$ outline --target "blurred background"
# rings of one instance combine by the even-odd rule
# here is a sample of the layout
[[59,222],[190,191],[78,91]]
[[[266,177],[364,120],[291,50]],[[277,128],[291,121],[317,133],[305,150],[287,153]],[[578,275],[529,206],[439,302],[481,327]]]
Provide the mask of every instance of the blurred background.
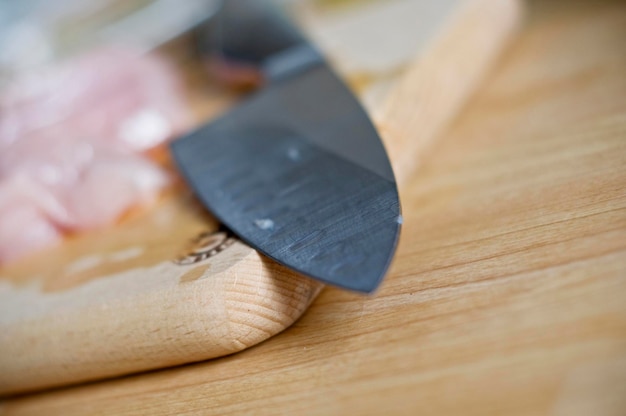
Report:
[[[251,24],[243,10],[241,20],[217,27],[215,14],[223,4],[218,0],[187,0],[182,8],[177,0],[61,0],[52,2],[41,0],[0,0],[0,206],[0,265],[61,241],[64,237],[88,230],[102,229],[115,223],[138,207],[147,207],[177,179],[164,144],[233,105],[242,94],[263,84],[263,75],[255,55],[227,56],[223,39],[236,39],[242,27]],[[244,3],[261,9],[270,4],[278,15],[291,16],[321,50],[358,95],[371,114],[375,113],[400,74],[459,2],[453,0],[434,2],[410,0],[379,1],[371,0],[286,0]],[[258,33],[259,38],[268,38],[281,31],[288,31],[278,18],[268,33]],[[277,40],[294,34],[278,33]],[[255,45],[254,37],[242,41]],[[421,25],[415,26],[415,17],[420,17]]]

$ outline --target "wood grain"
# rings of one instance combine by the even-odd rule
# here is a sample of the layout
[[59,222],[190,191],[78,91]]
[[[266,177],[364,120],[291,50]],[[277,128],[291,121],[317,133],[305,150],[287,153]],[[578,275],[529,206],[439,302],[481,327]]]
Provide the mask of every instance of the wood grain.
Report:
[[535,2],[528,25],[491,76],[430,154],[419,174],[411,179],[405,199],[405,229],[392,273],[376,297],[365,298],[330,288],[323,292],[302,319],[284,333],[239,354],[199,364],[8,400],[2,409],[6,415],[141,414],[392,414],[623,415],[626,408],[626,148],[626,58],[623,47],[626,36],[626,6],[621,2],[562,2]]
[[204,212],[188,193],[179,191],[163,200],[154,210],[127,221],[114,229],[79,237],[38,257],[38,263],[18,263],[2,271],[12,278],[13,285],[3,281],[0,348],[2,352],[0,391],[12,391],[53,386],[191,362],[235,352],[255,344],[286,328],[301,315],[322,288],[321,284],[300,276],[269,260],[227,233],[218,231],[218,224]]
[[377,117],[377,124],[385,141],[387,151],[392,162],[396,178],[402,188],[407,179],[420,165],[419,161],[426,157],[431,143],[448,124],[468,98],[474,92],[500,52],[516,31],[512,29],[521,22],[522,3],[515,0],[492,1],[480,0],[459,5],[450,17],[447,29],[441,32],[411,64],[407,72],[395,86]]
[[[178,190],[165,196],[163,202],[151,212],[131,219],[105,232],[78,236],[66,244],[2,269],[0,284],[0,394],[23,392],[204,360],[237,352],[263,341],[290,326],[306,309],[323,287],[320,283],[290,271],[259,255],[256,251],[239,241],[215,234],[219,224],[198,209],[185,191]],[[412,129],[410,122],[428,126],[421,137],[434,134],[474,88],[489,64],[504,46],[520,15],[516,0],[457,0],[447,3],[446,10],[432,26],[438,33],[421,33],[419,59],[411,65],[428,68],[423,71],[410,71],[391,96],[392,102],[387,111],[394,133],[402,132],[402,122]],[[409,146],[416,135],[395,136],[382,130],[383,140],[398,160],[411,152],[426,149]],[[446,66],[459,63],[458,70],[469,75],[453,85],[428,94],[412,85],[444,85],[456,71],[447,71]],[[420,94],[433,103],[432,110],[415,104]],[[204,111],[218,111],[219,105],[205,105]],[[462,62],[468,52],[472,54],[472,61]],[[187,258],[182,262],[173,261],[182,254]],[[414,108],[409,117],[399,117]],[[404,145],[407,152],[399,152]]]

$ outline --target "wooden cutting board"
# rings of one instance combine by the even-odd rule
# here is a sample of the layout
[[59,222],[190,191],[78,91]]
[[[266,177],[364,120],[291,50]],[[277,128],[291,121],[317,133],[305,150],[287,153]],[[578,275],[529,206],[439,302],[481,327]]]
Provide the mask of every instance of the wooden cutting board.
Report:
[[[233,353],[256,344],[289,327],[307,308],[322,288],[322,284],[297,274],[265,258],[220,228],[216,221],[202,210],[183,186],[176,186],[148,213],[137,214],[106,231],[74,237],[62,245],[0,269],[0,394],[15,393],[198,361]],[[393,16],[413,15],[410,25],[417,25],[428,9],[428,30],[404,33],[411,56],[409,67],[398,77],[409,62],[398,52],[395,63],[383,69],[367,67],[381,60],[354,56],[339,65],[375,116],[401,187],[429,145],[471,94],[512,34],[520,17],[519,3],[514,0],[473,0],[440,2],[437,8],[423,6],[431,2],[400,1],[373,4],[337,20],[308,20],[308,28],[313,37],[347,24],[352,34],[370,26],[372,17],[392,10],[386,29],[381,21],[380,28],[392,32],[396,25]],[[342,49],[376,51],[369,45],[358,45],[359,37],[338,41],[338,35],[328,45],[319,40],[333,61],[341,62]],[[383,104],[380,97],[386,89],[390,91]],[[385,49],[384,42],[379,51],[382,60]]]

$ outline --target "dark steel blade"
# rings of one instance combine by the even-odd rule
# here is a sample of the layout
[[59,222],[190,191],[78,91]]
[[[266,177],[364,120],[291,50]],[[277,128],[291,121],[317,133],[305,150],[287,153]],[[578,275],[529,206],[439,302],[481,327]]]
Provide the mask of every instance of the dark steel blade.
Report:
[[372,292],[383,278],[395,250],[401,222],[398,194],[392,170],[380,138],[361,105],[315,50],[305,42],[288,42],[288,47],[264,58],[261,63],[270,83],[225,116],[173,143],[172,150],[180,169],[203,203],[214,215],[243,240],[269,257],[303,274],[340,287],[365,292]]

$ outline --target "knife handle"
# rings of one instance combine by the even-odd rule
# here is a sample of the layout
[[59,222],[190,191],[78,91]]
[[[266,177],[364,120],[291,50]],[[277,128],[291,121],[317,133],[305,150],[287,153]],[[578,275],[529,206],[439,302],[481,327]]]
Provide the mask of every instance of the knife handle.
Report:
[[226,85],[239,88],[256,87],[265,82],[269,81],[265,66],[270,58],[291,49],[295,49],[307,43],[302,34],[273,2],[268,0],[224,0],[220,9],[209,21],[195,30],[197,49],[213,76]]

